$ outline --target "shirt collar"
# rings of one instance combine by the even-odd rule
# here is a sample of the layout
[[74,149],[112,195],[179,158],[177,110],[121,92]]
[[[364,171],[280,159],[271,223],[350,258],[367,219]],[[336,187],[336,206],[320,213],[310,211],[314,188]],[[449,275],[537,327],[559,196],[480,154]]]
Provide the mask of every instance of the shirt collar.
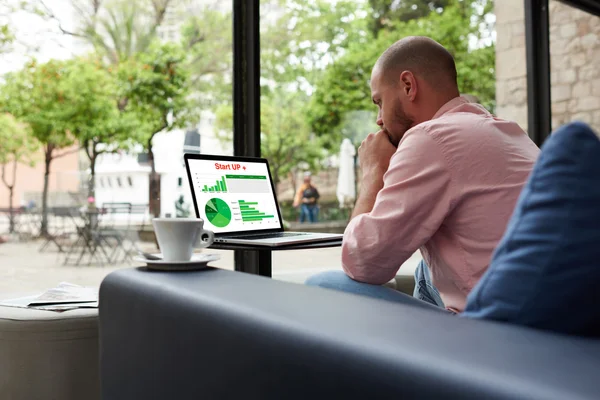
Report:
[[436,113],[433,117],[432,119],[434,119],[438,118],[452,109],[457,107],[463,104],[469,103],[469,101],[462,97],[459,96],[452,99],[443,105]]

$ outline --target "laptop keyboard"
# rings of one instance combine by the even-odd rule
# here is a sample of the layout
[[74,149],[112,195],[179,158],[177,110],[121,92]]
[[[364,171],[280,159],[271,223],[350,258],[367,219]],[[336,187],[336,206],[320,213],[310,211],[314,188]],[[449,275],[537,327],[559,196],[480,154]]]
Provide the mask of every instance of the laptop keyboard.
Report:
[[[287,237],[300,236],[305,235],[305,233],[287,232],[276,232],[278,233],[260,234],[255,235],[243,236],[244,241],[245,240],[256,240],[267,239]],[[234,237],[230,237],[233,238],[240,238],[240,236],[236,236]]]

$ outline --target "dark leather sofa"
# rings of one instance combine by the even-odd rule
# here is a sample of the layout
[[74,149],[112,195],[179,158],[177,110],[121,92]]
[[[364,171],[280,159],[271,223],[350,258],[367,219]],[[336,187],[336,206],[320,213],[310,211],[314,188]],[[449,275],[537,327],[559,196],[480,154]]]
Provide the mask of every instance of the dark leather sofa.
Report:
[[600,398],[600,340],[565,336],[499,323],[468,319],[426,309],[417,308],[239,273],[213,269],[198,272],[162,273],[139,268],[113,272],[102,283],[100,291],[100,328],[102,397],[107,400],[134,399],[451,399],[546,399],[568,400]]

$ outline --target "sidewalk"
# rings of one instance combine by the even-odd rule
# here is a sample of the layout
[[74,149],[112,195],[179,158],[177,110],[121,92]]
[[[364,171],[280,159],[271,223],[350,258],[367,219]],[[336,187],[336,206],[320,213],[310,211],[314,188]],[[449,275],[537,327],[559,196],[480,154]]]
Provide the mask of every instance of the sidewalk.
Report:
[[[12,294],[29,294],[43,291],[54,286],[63,281],[85,286],[99,286],[103,278],[112,271],[122,268],[141,266],[137,263],[132,263],[103,267],[95,265],[67,266],[62,265],[63,255],[56,252],[54,248],[42,253],[38,251],[42,241],[21,243],[8,243],[0,244],[0,299],[8,297]],[[296,283],[303,283],[307,277],[313,274],[332,269],[341,269],[340,259],[341,255],[341,247],[307,250],[279,251],[273,251],[273,278]],[[233,270],[233,251],[207,249],[206,252],[221,254],[221,259],[210,265],[224,269]],[[421,255],[417,253],[406,262],[401,269],[402,274],[412,275]],[[152,248],[143,248],[149,252],[157,252]]]

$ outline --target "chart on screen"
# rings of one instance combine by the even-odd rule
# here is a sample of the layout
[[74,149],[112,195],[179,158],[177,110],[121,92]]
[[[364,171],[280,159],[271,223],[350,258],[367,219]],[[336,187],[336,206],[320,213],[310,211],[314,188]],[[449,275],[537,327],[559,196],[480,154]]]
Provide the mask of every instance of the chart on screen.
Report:
[[206,160],[189,160],[190,172],[199,214],[205,221],[205,228],[213,230],[217,233],[279,228],[280,223],[269,174],[265,163],[239,163],[232,165]]

